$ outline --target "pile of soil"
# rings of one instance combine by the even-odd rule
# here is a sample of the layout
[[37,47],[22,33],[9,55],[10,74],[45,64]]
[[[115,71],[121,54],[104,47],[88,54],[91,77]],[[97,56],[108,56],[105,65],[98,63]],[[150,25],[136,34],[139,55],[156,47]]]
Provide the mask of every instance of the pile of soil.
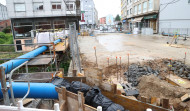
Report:
[[151,76],[145,76],[141,77],[139,81],[140,81],[138,86],[137,87],[139,90],[140,95],[143,96],[147,97],[149,100],[152,97],[157,97],[161,99],[165,98],[170,100],[170,103],[172,103],[175,109],[175,110],[180,111],[184,111],[186,109],[188,111],[190,111],[190,101],[185,102],[181,102],[180,98],[187,93],[190,93],[190,90],[188,90],[184,88],[172,85],[163,80],[160,79],[154,75],[149,75]]

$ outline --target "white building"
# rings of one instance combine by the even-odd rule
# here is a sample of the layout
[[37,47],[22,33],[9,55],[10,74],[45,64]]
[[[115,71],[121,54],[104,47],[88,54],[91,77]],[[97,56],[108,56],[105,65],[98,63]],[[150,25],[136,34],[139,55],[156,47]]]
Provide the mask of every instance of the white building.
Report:
[[8,18],[8,16],[7,7],[3,5],[0,3],[0,21],[7,20]]
[[159,32],[162,33],[177,33],[175,32],[182,34],[188,34],[190,37],[190,0],[175,0],[177,1],[169,0],[160,0],[160,7],[159,24]]
[[[80,4],[80,0],[6,0],[8,12],[8,14],[11,20],[11,25],[15,44],[20,44],[35,43],[35,39],[33,42],[32,37],[31,30],[41,30],[45,31],[50,30],[56,30],[60,29],[63,30],[67,30],[69,27],[69,23],[74,22],[76,23],[76,27],[78,31],[79,29],[79,21],[81,18]],[[25,49],[21,46],[17,45],[17,50],[21,51]],[[30,47],[30,45],[27,46]]]
[[81,26],[81,28],[85,28],[87,26],[96,26],[97,24],[98,18],[97,20],[98,16],[98,13],[95,7],[94,1],[92,0],[81,0],[81,12],[82,12],[80,24]]

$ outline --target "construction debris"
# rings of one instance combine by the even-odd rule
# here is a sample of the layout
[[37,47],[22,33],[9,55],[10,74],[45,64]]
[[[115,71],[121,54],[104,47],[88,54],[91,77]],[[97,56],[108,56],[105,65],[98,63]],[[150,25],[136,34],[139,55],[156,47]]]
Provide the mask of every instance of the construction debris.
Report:
[[145,66],[147,65],[143,66],[135,64],[131,64],[129,67],[129,70],[126,72],[124,74],[127,79],[129,83],[132,83],[132,86],[137,86],[138,84],[138,78],[142,77],[144,75],[148,75],[146,76],[153,74],[156,76],[158,76],[159,72],[158,70],[154,70],[149,66]]

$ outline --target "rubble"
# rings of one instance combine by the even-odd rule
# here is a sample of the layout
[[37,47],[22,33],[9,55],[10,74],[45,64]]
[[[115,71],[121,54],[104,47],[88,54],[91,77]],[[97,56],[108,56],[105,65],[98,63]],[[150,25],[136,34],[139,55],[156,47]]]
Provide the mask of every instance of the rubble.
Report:
[[159,74],[159,71],[158,70],[154,70],[149,66],[145,66],[147,65],[143,66],[135,64],[131,64],[129,67],[129,70],[126,72],[124,74],[128,80],[128,82],[132,83],[132,86],[137,86],[138,84],[138,78],[142,77],[144,75],[148,75],[146,76],[153,74],[156,76],[160,75]]

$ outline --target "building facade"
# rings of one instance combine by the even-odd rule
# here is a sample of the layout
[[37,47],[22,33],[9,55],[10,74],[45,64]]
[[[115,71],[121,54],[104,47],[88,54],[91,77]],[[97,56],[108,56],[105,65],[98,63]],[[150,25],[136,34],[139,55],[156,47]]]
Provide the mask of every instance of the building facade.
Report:
[[125,2],[126,6],[124,5],[122,6],[125,6],[127,10],[126,11],[123,9],[124,13],[125,11],[127,14],[127,16],[125,16],[125,13],[122,16],[123,24],[127,25],[126,26],[125,28],[130,31],[133,31],[136,27],[136,29],[141,30],[141,28],[151,28],[156,34],[158,31],[158,25],[157,27],[158,21],[158,17],[159,7],[160,1],[158,0],[126,0],[124,3],[124,0],[123,1],[124,4]]
[[168,1],[164,0],[160,0],[160,4],[161,4],[160,8],[159,23],[159,32],[162,33],[174,33],[176,32],[182,34],[186,34],[190,36],[190,13],[189,15],[190,7],[190,0],[180,0],[176,2],[172,2],[171,0]]
[[8,16],[7,7],[0,3],[0,31],[1,31],[5,28],[9,26],[10,26],[10,20],[7,19],[9,19]]
[[80,22],[81,28],[91,27],[95,27],[96,25],[97,23],[98,25],[98,18],[97,20],[98,16],[98,12],[95,7],[94,1],[92,0],[81,0],[81,10],[82,14],[81,18],[82,17]]
[[[8,12],[8,14],[11,20],[11,26],[13,34],[15,44],[20,44],[35,43],[36,40],[33,40],[33,36],[31,32],[33,30],[54,30],[54,31],[59,29],[63,30],[67,30],[69,27],[69,23],[74,22],[75,22],[77,26],[77,31],[79,28],[79,20],[81,19],[80,6],[80,0],[30,0],[6,0]],[[17,45],[17,51],[21,51],[23,50],[22,46]],[[32,46],[28,45],[26,46],[30,47]]]
[[0,3],[0,21],[6,20],[10,19],[8,17],[7,7]]
[[103,17],[99,19],[100,23],[100,25],[105,25],[106,23],[106,17]]

